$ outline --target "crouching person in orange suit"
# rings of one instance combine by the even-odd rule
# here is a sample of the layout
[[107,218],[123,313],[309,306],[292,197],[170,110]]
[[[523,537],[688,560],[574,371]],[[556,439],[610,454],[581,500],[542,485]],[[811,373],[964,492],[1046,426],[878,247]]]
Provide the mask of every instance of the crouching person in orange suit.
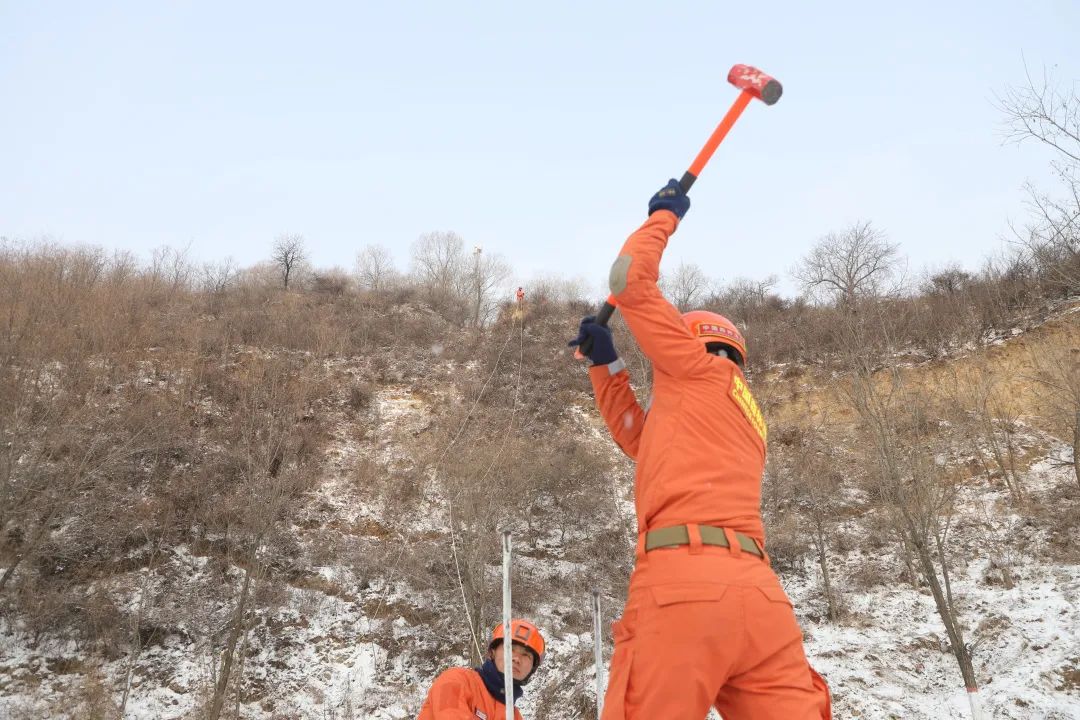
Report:
[[610,290],[627,325],[653,366],[653,395],[646,410],[638,404],[624,364],[617,356],[610,330],[585,317],[571,347],[591,339],[589,373],[600,412],[614,440],[636,464],[634,489],[638,528],[635,565],[622,618],[613,625],[615,649],[602,720],[701,719],[713,705],[726,720],[815,720],[831,718],[829,690],[805,658],[801,633],[790,602],[769,564],[760,512],[761,483],[766,454],[767,426],[745,380],[746,342],[731,321],[713,312],[695,311],[683,315],[663,297],[657,285],[660,260],[669,238],[689,207],[689,199],[673,179],[650,200],[648,221],[627,240],[611,270]]
[[[417,720],[504,720],[506,713],[505,699],[503,643],[505,634],[502,623],[494,629],[489,646],[487,658],[482,666],[475,668],[450,668],[436,678],[421,709]],[[541,663],[545,653],[545,641],[537,627],[526,620],[514,619],[511,623],[513,691],[513,704],[523,695],[523,689]],[[522,720],[521,712],[514,708],[514,718]]]

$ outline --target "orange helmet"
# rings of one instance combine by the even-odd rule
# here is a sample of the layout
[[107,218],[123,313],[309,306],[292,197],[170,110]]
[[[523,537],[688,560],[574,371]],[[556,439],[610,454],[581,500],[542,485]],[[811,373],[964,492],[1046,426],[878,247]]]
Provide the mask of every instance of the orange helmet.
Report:
[[[520,643],[532,651],[535,657],[534,669],[539,666],[543,659],[545,651],[545,641],[538,628],[529,621],[518,619],[511,619],[511,636],[512,642]],[[494,628],[489,646],[489,650],[493,648],[504,639],[504,631],[503,624],[501,623]]]
[[739,357],[732,360],[741,365],[747,361],[746,343],[742,335],[733,323],[725,317],[717,313],[703,310],[696,310],[682,314],[682,319],[692,334],[707,346],[712,343],[720,343],[730,346],[736,350]]

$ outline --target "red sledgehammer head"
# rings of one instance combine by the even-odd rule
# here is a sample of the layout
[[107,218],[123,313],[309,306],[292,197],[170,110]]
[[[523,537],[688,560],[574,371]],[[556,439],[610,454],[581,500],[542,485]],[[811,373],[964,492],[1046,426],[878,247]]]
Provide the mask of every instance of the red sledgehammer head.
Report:
[[729,110],[680,181],[683,191],[688,192],[703,168],[734,123],[752,100],[756,98],[768,105],[773,105],[778,101],[782,93],[782,85],[772,77],[749,65],[737,64],[732,67],[728,75],[728,81],[741,91]]
[[751,66],[742,64],[737,64],[732,67],[728,75],[728,81],[741,90],[748,92],[768,105],[774,105],[782,95],[782,87],[780,83],[770,76]]

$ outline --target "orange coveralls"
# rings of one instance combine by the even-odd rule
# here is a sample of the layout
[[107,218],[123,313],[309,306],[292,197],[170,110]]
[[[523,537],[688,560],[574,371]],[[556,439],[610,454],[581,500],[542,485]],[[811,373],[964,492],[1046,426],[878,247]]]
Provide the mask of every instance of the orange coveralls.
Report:
[[[731,360],[707,354],[657,287],[660,258],[678,221],[673,212],[658,210],[626,241],[612,270],[611,288],[623,317],[653,368],[653,394],[647,412],[639,406],[622,361],[589,368],[597,404],[613,439],[636,464],[635,499],[639,538],[627,602],[620,620],[613,624],[615,646],[602,720],[699,719],[714,705],[726,720],[817,720],[831,717],[828,688],[805,659],[801,633],[790,602],[767,561],[742,550],[733,535],[737,530],[765,546],[760,510],[760,492],[766,452],[766,425],[739,369]],[[676,525],[688,525],[691,544],[645,551],[645,532]],[[723,527],[731,548],[701,544],[700,525]]]
[[[479,673],[472,668],[451,668],[440,674],[434,682],[422,707],[417,720],[504,720],[506,711],[503,703],[497,701],[487,690]],[[521,712],[514,708],[514,716],[516,720],[522,720]]]

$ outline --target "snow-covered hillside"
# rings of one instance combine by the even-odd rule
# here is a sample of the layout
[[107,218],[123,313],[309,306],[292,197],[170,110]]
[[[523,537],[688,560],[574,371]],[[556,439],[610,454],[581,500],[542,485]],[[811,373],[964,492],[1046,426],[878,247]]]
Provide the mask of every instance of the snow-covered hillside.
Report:
[[[568,463],[596,464],[603,491],[581,499],[570,485],[530,501],[542,518],[535,527],[517,524],[515,603],[549,636],[549,655],[521,704],[526,717],[559,720],[594,717],[590,589],[600,587],[608,622],[619,610],[632,554],[631,466],[605,437],[578,367],[560,365],[569,378],[563,386],[527,362],[528,352],[545,354],[547,341],[525,334],[469,366],[432,350],[426,364],[414,358],[383,371],[379,382],[360,392],[352,381],[373,376],[369,361],[335,359],[322,368],[332,392],[317,405],[324,436],[321,473],[284,531],[296,541],[296,560],[272,582],[262,581],[239,655],[242,691],[225,716],[267,720],[291,718],[397,720],[414,717],[433,677],[448,666],[467,664],[472,641],[460,600],[467,591],[490,616],[498,607],[497,518],[463,517],[506,487],[502,474],[555,483]],[[1018,510],[1002,483],[975,471],[961,481],[950,541],[956,549],[951,585],[973,655],[984,707],[992,718],[1080,718],[1080,575],[1074,537],[1061,536],[1076,526],[1080,503],[1070,469],[1054,460],[1070,459],[1071,449],[1042,430],[1027,426],[1019,440],[1028,453],[1022,472],[1027,504]],[[119,704],[130,719],[198,718],[215,686],[221,640],[235,607],[227,597],[209,602],[199,591],[217,582],[237,589],[245,578],[243,565],[223,563],[212,535],[202,543],[164,547],[157,563],[135,563],[94,580],[86,591],[112,597],[140,621],[137,644],[108,651],[25,631],[12,618],[0,618],[0,716],[13,719],[114,717]],[[877,532],[873,507],[846,513],[829,560],[845,611],[840,621],[826,621],[817,566],[803,557],[780,573],[805,629],[808,655],[832,687],[836,718],[969,718],[967,695],[931,595],[903,574],[893,545],[865,539]],[[531,458],[525,471],[508,465],[539,441],[564,458]],[[596,448],[595,456],[581,454],[567,437]],[[455,567],[471,573],[477,588],[454,576]],[[482,494],[468,495],[478,477]],[[490,470],[501,452],[500,473]]]

